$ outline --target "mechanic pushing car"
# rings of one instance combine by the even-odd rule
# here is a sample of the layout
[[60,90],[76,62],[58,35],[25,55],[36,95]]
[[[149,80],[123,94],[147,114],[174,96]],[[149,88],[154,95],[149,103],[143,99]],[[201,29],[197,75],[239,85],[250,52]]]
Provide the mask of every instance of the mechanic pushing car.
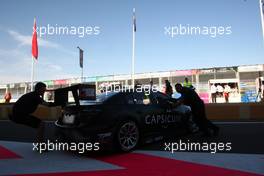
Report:
[[43,82],[38,82],[35,86],[34,91],[29,93],[25,94],[16,101],[13,107],[12,111],[12,115],[10,116],[10,120],[16,123],[21,124],[37,129],[37,142],[42,142],[44,139],[44,123],[38,118],[32,115],[31,115],[37,108],[39,104],[41,104],[47,106],[55,106],[53,105],[55,104],[46,102],[43,100],[43,96],[46,90],[46,86]]
[[173,90],[170,82],[168,81],[170,80],[165,80],[165,94],[169,96],[170,98],[172,96],[173,92]]
[[193,114],[193,118],[194,122],[198,125],[199,129],[205,134],[202,135],[210,137],[211,135],[210,130],[213,130],[213,134],[214,136],[218,136],[219,131],[219,127],[218,127],[208,120],[206,116],[205,107],[203,100],[201,100],[198,94],[192,89],[187,87],[183,87],[180,83],[176,83],[175,86],[176,91],[182,95],[179,101],[179,102],[191,107],[192,112]]

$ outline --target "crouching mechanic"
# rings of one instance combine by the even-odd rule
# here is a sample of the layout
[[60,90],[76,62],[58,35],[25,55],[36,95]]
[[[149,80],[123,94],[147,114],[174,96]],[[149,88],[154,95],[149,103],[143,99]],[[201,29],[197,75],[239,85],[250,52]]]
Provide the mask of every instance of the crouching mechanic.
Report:
[[10,116],[10,120],[16,123],[21,124],[37,129],[37,142],[43,142],[44,140],[44,123],[38,118],[32,115],[31,115],[37,108],[40,104],[47,106],[55,106],[55,104],[46,102],[43,100],[43,96],[46,90],[46,86],[43,82],[38,82],[35,86],[34,91],[29,93],[25,94],[18,99],[15,103],[12,110],[12,115]]

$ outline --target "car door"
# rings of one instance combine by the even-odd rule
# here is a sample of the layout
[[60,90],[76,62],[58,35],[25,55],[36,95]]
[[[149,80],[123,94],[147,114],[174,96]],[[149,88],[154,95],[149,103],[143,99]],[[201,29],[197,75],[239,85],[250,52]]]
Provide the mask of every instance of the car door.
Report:
[[153,101],[153,95],[145,92],[137,92],[133,93],[134,104],[135,110],[138,116],[139,116],[140,124],[141,124],[143,128],[142,128],[146,133],[150,132],[151,133],[160,132],[161,127],[163,122],[162,115],[163,114],[165,113],[165,109],[158,104]]
[[166,129],[173,128],[179,124],[181,117],[179,116],[181,116],[178,112],[174,110],[173,105],[172,107],[173,102],[172,102],[170,97],[165,94],[160,92],[155,92],[157,93],[153,93],[153,97],[155,102],[159,105],[158,106],[163,108],[163,113],[162,115],[164,124],[163,122],[161,126],[162,129]]

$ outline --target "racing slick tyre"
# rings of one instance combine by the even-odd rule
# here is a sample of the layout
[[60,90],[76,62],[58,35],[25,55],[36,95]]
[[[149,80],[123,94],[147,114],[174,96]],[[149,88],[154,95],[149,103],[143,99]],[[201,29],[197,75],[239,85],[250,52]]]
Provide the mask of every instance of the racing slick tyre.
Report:
[[135,149],[139,143],[139,140],[140,136],[138,124],[135,121],[131,120],[127,120],[120,123],[117,128],[115,138],[117,139],[115,140],[118,150],[124,152],[128,152]]

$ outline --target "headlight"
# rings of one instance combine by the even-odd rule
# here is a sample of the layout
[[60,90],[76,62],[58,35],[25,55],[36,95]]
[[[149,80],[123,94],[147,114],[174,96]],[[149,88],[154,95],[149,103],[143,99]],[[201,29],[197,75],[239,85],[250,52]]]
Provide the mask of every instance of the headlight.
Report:
[[68,124],[73,124],[75,120],[75,115],[71,114],[64,114],[62,121],[63,123]]

